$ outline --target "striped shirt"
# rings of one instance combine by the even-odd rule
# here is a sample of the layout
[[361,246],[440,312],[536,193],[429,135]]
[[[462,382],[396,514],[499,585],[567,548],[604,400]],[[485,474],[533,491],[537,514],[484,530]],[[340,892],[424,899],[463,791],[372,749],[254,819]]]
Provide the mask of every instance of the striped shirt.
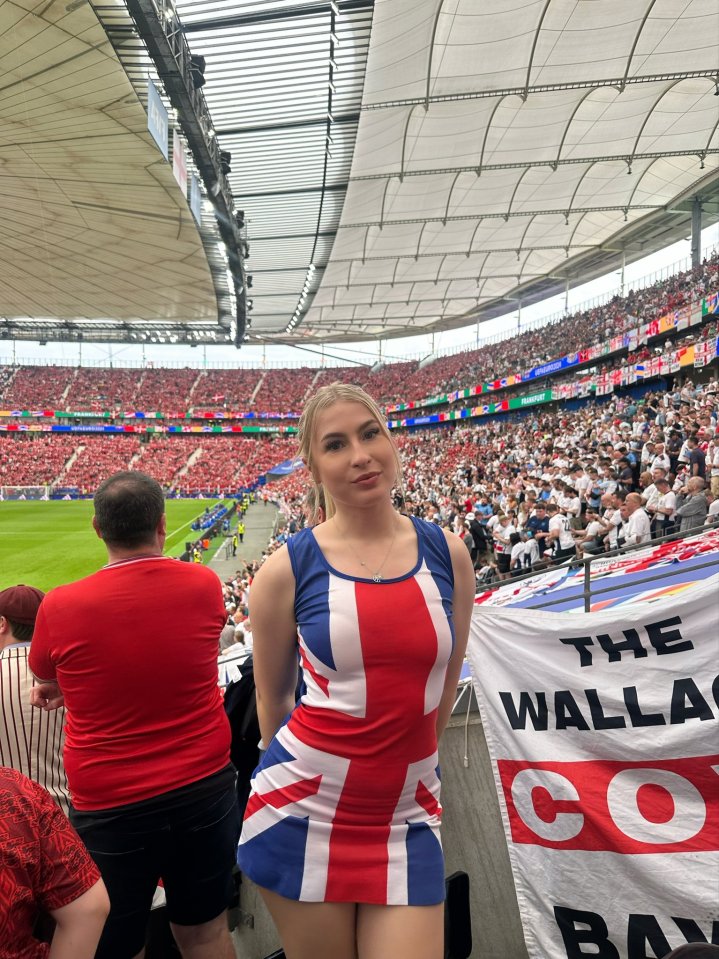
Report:
[[67,814],[69,806],[69,794],[62,758],[64,736],[65,708],[46,712],[30,705],[30,691],[35,682],[28,666],[29,643],[15,643],[0,650],[0,765],[8,766],[24,774],[45,788]]

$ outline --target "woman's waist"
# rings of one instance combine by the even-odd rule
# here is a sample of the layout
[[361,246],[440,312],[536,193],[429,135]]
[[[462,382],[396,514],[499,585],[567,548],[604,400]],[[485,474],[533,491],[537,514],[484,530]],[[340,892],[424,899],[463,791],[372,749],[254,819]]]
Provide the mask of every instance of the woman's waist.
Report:
[[366,717],[351,715],[334,710],[306,705],[300,702],[291,715],[286,729],[301,742],[313,749],[350,759],[369,759],[377,755],[407,757],[409,762],[418,762],[437,752],[436,711],[420,716],[402,712],[390,716]]

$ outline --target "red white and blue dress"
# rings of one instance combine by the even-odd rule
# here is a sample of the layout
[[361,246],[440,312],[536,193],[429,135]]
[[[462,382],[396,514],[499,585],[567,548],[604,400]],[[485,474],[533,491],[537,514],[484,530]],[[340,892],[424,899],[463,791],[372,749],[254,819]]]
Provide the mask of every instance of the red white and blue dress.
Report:
[[295,604],[299,654],[306,688],[297,705],[273,739],[254,775],[237,857],[242,871],[260,885],[292,900],[427,905],[444,900],[444,864],[439,832],[441,813],[436,731],[436,718],[454,640],[452,617],[453,571],[445,534],[434,524],[413,518],[418,540],[418,562],[406,576],[376,582],[343,574],[329,565],[309,528],[287,541],[296,584]]

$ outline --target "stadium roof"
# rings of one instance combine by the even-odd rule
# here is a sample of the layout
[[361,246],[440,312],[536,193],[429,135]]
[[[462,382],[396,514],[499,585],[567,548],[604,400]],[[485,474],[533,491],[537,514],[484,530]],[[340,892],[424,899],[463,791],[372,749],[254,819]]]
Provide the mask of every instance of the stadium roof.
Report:
[[[0,235],[0,338],[47,340],[180,339],[225,342],[229,335],[231,306],[225,266],[216,253],[218,234],[211,216],[199,231],[172,171],[148,133],[146,110],[115,54],[104,29],[90,4],[14,0],[0,5]],[[146,56],[142,88],[146,97],[148,64]]]
[[620,232],[648,217],[663,218],[675,200],[719,168],[717,85],[719,74],[719,6],[715,0],[485,0],[481,5],[471,0],[377,0],[359,130],[347,196],[338,233],[321,288],[302,325],[322,340],[342,335],[389,336],[451,328],[472,323],[484,308],[554,274],[563,277],[572,260],[608,246],[624,247]]
[[[463,326],[526,304],[657,249],[689,233],[693,196],[701,195],[706,225],[719,219],[719,4],[712,0],[385,0],[174,0],[190,50],[207,58],[205,96],[221,149],[232,154],[228,177],[235,203],[245,213],[252,279],[251,342],[311,343],[403,336]],[[207,217],[198,233],[171,173],[150,140],[138,90],[151,66],[136,34],[106,44],[92,6],[75,0],[13,0],[0,6],[3,42],[0,64],[0,165],[11,204],[0,212],[7,252],[0,264],[0,315],[27,315],[24,327],[0,325],[0,336],[30,337],[48,326],[43,316],[63,318],[62,339],[123,337],[146,324],[196,323],[229,340],[220,287],[226,264],[209,240]],[[92,0],[107,28],[107,9],[124,7],[123,0]],[[155,0],[166,14],[173,0]]]

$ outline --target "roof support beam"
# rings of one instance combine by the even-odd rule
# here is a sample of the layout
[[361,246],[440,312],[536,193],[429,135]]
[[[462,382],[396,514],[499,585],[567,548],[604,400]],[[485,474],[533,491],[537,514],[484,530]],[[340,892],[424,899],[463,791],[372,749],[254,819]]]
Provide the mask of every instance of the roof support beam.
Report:
[[[609,78],[599,81],[591,79],[549,84],[534,84],[529,86],[471,91],[433,95],[429,97],[429,103],[449,102],[492,98],[513,95],[526,99],[526,95],[534,93],[552,92],[565,90],[606,87],[655,82],[660,81],[701,77],[716,79],[718,70],[714,69],[676,71],[642,76]],[[366,111],[427,104],[427,97],[418,97],[384,101],[377,103],[364,104],[361,110]]]
[[[244,135],[287,130],[326,126],[326,115],[320,118],[304,120],[300,120],[248,126],[229,127],[216,130],[217,136]],[[358,123],[360,116],[359,112],[333,115],[333,124]]]
[[348,186],[348,181],[343,181],[338,183],[289,189],[285,190],[245,193],[239,194],[242,200],[272,197],[292,196],[296,195],[329,192],[340,192],[346,190]]
[[[609,206],[597,206],[582,208],[556,208],[540,210],[515,211],[458,215],[409,218],[403,218],[395,220],[352,222],[340,224],[338,229],[343,230],[355,228],[364,228],[368,226],[389,227],[395,225],[422,224],[427,223],[439,223],[471,221],[486,219],[498,219],[505,220],[509,218],[524,217],[530,217],[538,215],[559,215],[564,216],[569,212],[578,212],[582,213],[624,211],[628,205],[611,205]],[[663,209],[663,205],[642,204],[632,208],[647,211]]]
[[[517,169],[547,167],[554,169],[558,166],[573,165],[600,162],[604,163],[621,162],[629,165],[630,160],[694,156],[698,158],[702,155],[719,154],[719,148],[704,149],[703,145],[699,147],[676,151],[659,151],[640,153],[630,155],[609,155],[601,157],[573,157],[557,160],[533,160],[483,165],[482,171]],[[433,176],[468,171],[478,172],[475,164],[466,166],[404,171],[402,177]],[[388,171],[383,173],[359,175],[350,177],[350,182],[384,179],[388,177],[400,177],[400,171]]]

